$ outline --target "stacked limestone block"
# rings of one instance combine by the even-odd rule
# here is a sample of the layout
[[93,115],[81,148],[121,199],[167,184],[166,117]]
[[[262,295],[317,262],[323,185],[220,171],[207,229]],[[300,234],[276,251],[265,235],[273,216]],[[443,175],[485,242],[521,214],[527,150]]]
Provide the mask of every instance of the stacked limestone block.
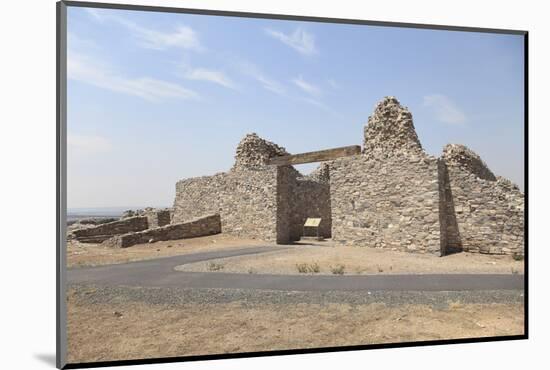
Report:
[[446,168],[446,180],[448,215],[449,224],[447,225],[449,244],[464,251],[495,254],[524,255],[524,195],[519,188],[508,180],[494,175],[486,166],[478,155],[463,145],[448,144],[444,149],[442,158]]
[[269,159],[273,157],[286,155],[290,154],[285,149],[272,142],[262,139],[256,133],[252,133],[246,135],[237,146],[233,170],[246,169],[260,169],[265,167]]
[[146,230],[118,235],[104,241],[103,245],[115,248],[126,248],[134,245],[169,240],[176,240],[204,236],[213,235],[221,232],[220,215],[210,215],[192,220],[184,223],[174,224],[168,224],[163,226],[152,228]]
[[134,217],[130,217],[92,227],[73,231],[74,238],[79,241],[85,243],[100,243],[109,238],[115,235],[144,230],[149,227],[147,218],[142,216],[138,216]]
[[144,216],[146,216],[149,224],[149,228],[154,228],[164,226],[170,224],[171,220],[170,213],[170,209],[160,209],[162,210],[151,208],[146,208],[144,212]]
[[377,105],[364,130],[364,147],[361,155],[336,159],[330,165],[330,199],[332,211],[332,236],[335,241],[353,245],[441,255],[445,254],[440,227],[440,195],[439,180],[440,166],[437,159],[428,155],[423,151],[414,127],[411,113],[393,97],[387,97]]
[[171,209],[167,208],[161,209],[150,207],[146,207],[145,209],[129,210],[124,211],[120,218],[123,219],[140,216],[148,217],[149,228],[153,228],[163,226],[169,224],[171,220]]
[[444,148],[443,153],[443,157],[447,165],[451,165],[462,169],[470,173],[475,174],[478,178],[491,181],[496,181],[496,177],[493,173],[476,153],[463,145],[457,144],[447,144]]
[[391,158],[401,154],[411,154],[419,156],[425,156],[423,150],[414,127],[412,115],[405,106],[404,108],[395,97],[385,97],[382,102],[378,103],[375,108],[374,113],[368,118],[368,122],[364,129],[363,153],[370,158]]

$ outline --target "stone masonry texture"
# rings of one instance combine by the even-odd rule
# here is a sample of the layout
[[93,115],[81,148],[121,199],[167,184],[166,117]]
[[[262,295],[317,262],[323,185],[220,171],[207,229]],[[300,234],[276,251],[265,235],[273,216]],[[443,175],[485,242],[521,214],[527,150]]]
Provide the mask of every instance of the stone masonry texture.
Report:
[[220,214],[222,231],[232,235],[276,241],[277,224],[277,167],[266,167],[261,169],[251,168],[243,168],[235,169],[227,173],[222,173],[211,176],[182,180],[176,184],[176,195],[172,223],[181,223],[203,215],[216,213]]
[[506,179],[494,176],[484,165],[480,165],[480,157],[464,146],[448,145],[444,149],[443,158],[447,171],[446,182],[448,218],[447,233],[449,237],[448,245],[465,251],[495,254],[524,254],[524,196],[519,188]]
[[217,234],[221,232],[220,214],[216,214],[199,218],[183,223],[173,224],[152,228],[137,232],[132,232],[115,236],[103,242],[106,246],[118,248],[126,248],[137,244],[141,244],[167,240],[174,240],[197,237]]
[[75,239],[81,242],[96,243],[101,242],[115,235],[144,230],[149,227],[147,217],[141,216],[131,217],[99,225],[94,227],[83,229],[75,230],[72,232]]
[[362,155],[336,160],[331,164],[330,181],[332,216],[332,236],[335,241],[348,244],[415,252],[441,253],[439,214],[439,198],[438,165],[437,159],[424,154],[412,154],[395,151],[391,156],[386,153],[383,161],[366,155]]
[[339,243],[420,253],[443,255],[458,251],[498,254],[524,254],[524,195],[513,183],[494,174],[476,153],[462,145],[448,144],[439,159],[424,152],[414,126],[412,114],[394,97],[387,97],[377,104],[364,129],[363,148],[361,154],[321,163],[310,175],[304,176],[291,166],[275,166],[266,164],[270,158],[289,154],[284,148],[259,137],[254,133],[246,135],[237,146],[234,166],[227,172],[207,176],[181,180],[176,185],[176,195],[171,215],[171,224],[180,224],[208,214],[220,214],[221,230],[225,233],[283,243],[297,240],[304,234],[303,223],[307,217],[321,217],[320,234]]
[[266,164],[270,157],[289,154],[284,148],[261,138],[254,133],[246,136],[239,144],[236,151],[235,164],[229,172],[208,176],[181,180],[176,185],[176,196],[173,208],[174,212],[172,222],[179,223],[202,215],[216,212],[221,215],[222,232],[239,236],[286,243],[301,238],[304,220],[309,217],[323,217],[322,236],[330,237],[330,200],[328,188],[328,172],[324,167],[309,176],[303,176],[291,166],[270,166]]

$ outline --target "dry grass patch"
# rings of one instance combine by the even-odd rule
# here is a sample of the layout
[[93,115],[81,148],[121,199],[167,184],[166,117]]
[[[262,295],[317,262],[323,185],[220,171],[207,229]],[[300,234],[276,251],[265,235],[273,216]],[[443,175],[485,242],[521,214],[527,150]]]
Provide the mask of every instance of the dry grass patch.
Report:
[[407,305],[390,307],[377,303],[365,305],[331,304],[324,305],[303,303],[297,304],[260,304],[246,307],[239,303],[211,304],[186,304],[178,306],[152,305],[140,303],[83,304],[69,294],[68,311],[68,362],[86,362],[172,356],[181,356],[349,345],[495,336],[523,334],[523,306],[519,304],[461,304],[455,301],[446,309],[438,310],[426,305]]

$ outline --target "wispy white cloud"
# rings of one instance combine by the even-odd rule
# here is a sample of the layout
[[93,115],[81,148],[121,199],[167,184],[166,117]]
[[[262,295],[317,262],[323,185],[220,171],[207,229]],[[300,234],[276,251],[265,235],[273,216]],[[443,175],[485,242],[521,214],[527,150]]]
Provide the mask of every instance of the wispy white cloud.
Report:
[[242,61],[238,63],[238,69],[244,74],[255,80],[265,89],[278,95],[282,96],[286,96],[286,89],[283,84],[276,80],[268,76],[264,73],[255,65],[249,62]]
[[71,32],[67,32],[67,45],[68,49],[75,50],[96,50],[99,48],[96,42],[92,40],[83,38]]
[[108,11],[88,8],[87,10],[91,17],[97,21],[103,22],[106,21],[111,21],[126,27],[139,41],[141,46],[152,49],[161,50],[172,48],[176,48],[189,49],[199,51],[204,49],[199,40],[196,32],[190,27],[183,25],[176,26],[174,30],[170,32],[164,32],[142,26],[130,20],[120,16],[112,14]]
[[236,84],[223,72],[221,71],[204,68],[195,68],[184,66],[183,77],[190,80],[196,80],[205,81],[217,84],[224,87],[236,90],[238,89]]
[[284,95],[286,94],[286,90],[282,84],[281,83],[266,76],[261,74],[259,74],[254,76],[255,79],[261,83],[264,88],[270,91],[279,95]]
[[437,119],[445,123],[452,124],[461,124],[465,123],[467,119],[465,114],[451,99],[444,95],[440,94],[433,94],[431,95],[424,96],[423,105],[433,110],[434,113]]
[[304,55],[313,55],[318,53],[315,43],[315,37],[310,33],[301,28],[297,28],[292,34],[286,34],[282,32],[270,29],[266,29],[265,32],[270,36],[282,42],[300,53]]
[[334,89],[339,89],[340,87],[340,85],[333,79],[328,79],[327,81],[330,87]]
[[313,96],[318,97],[323,94],[320,88],[311,83],[305,81],[301,75],[297,78],[295,78],[291,81],[302,90],[307,93]]
[[71,156],[77,154],[89,154],[89,155],[109,152],[112,148],[111,142],[106,138],[101,136],[93,135],[85,135],[69,133],[67,136],[67,143]]
[[196,99],[200,96],[194,91],[176,84],[148,77],[143,77],[133,78],[124,76],[116,72],[112,67],[89,56],[85,55],[69,50],[67,64],[67,72],[68,78],[95,86],[101,88],[117,92],[135,96],[151,101],[159,101],[166,98],[187,99]]
[[318,108],[323,110],[332,115],[337,117],[341,117],[343,116],[324,103],[314,98],[304,97],[300,97],[296,100],[302,101]]

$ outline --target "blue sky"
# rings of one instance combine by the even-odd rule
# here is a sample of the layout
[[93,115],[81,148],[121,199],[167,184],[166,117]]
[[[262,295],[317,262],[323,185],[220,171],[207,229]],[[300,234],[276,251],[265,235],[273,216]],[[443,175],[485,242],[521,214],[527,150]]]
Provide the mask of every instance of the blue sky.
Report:
[[[246,133],[255,132],[294,153],[362,143],[363,127],[377,102],[387,95],[396,96],[412,113],[417,132],[425,150],[438,157],[446,143],[462,143],[475,150],[496,174],[509,178],[523,189],[523,143],[524,137],[523,84],[523,36],[273,20],[80,8],[69,7],[68,16],[68,207],[168,206],[172,204],[177,179],[224,172],[231,167],[236,145]],[[311,166],[298,166],[304,172],[311,170]]]

